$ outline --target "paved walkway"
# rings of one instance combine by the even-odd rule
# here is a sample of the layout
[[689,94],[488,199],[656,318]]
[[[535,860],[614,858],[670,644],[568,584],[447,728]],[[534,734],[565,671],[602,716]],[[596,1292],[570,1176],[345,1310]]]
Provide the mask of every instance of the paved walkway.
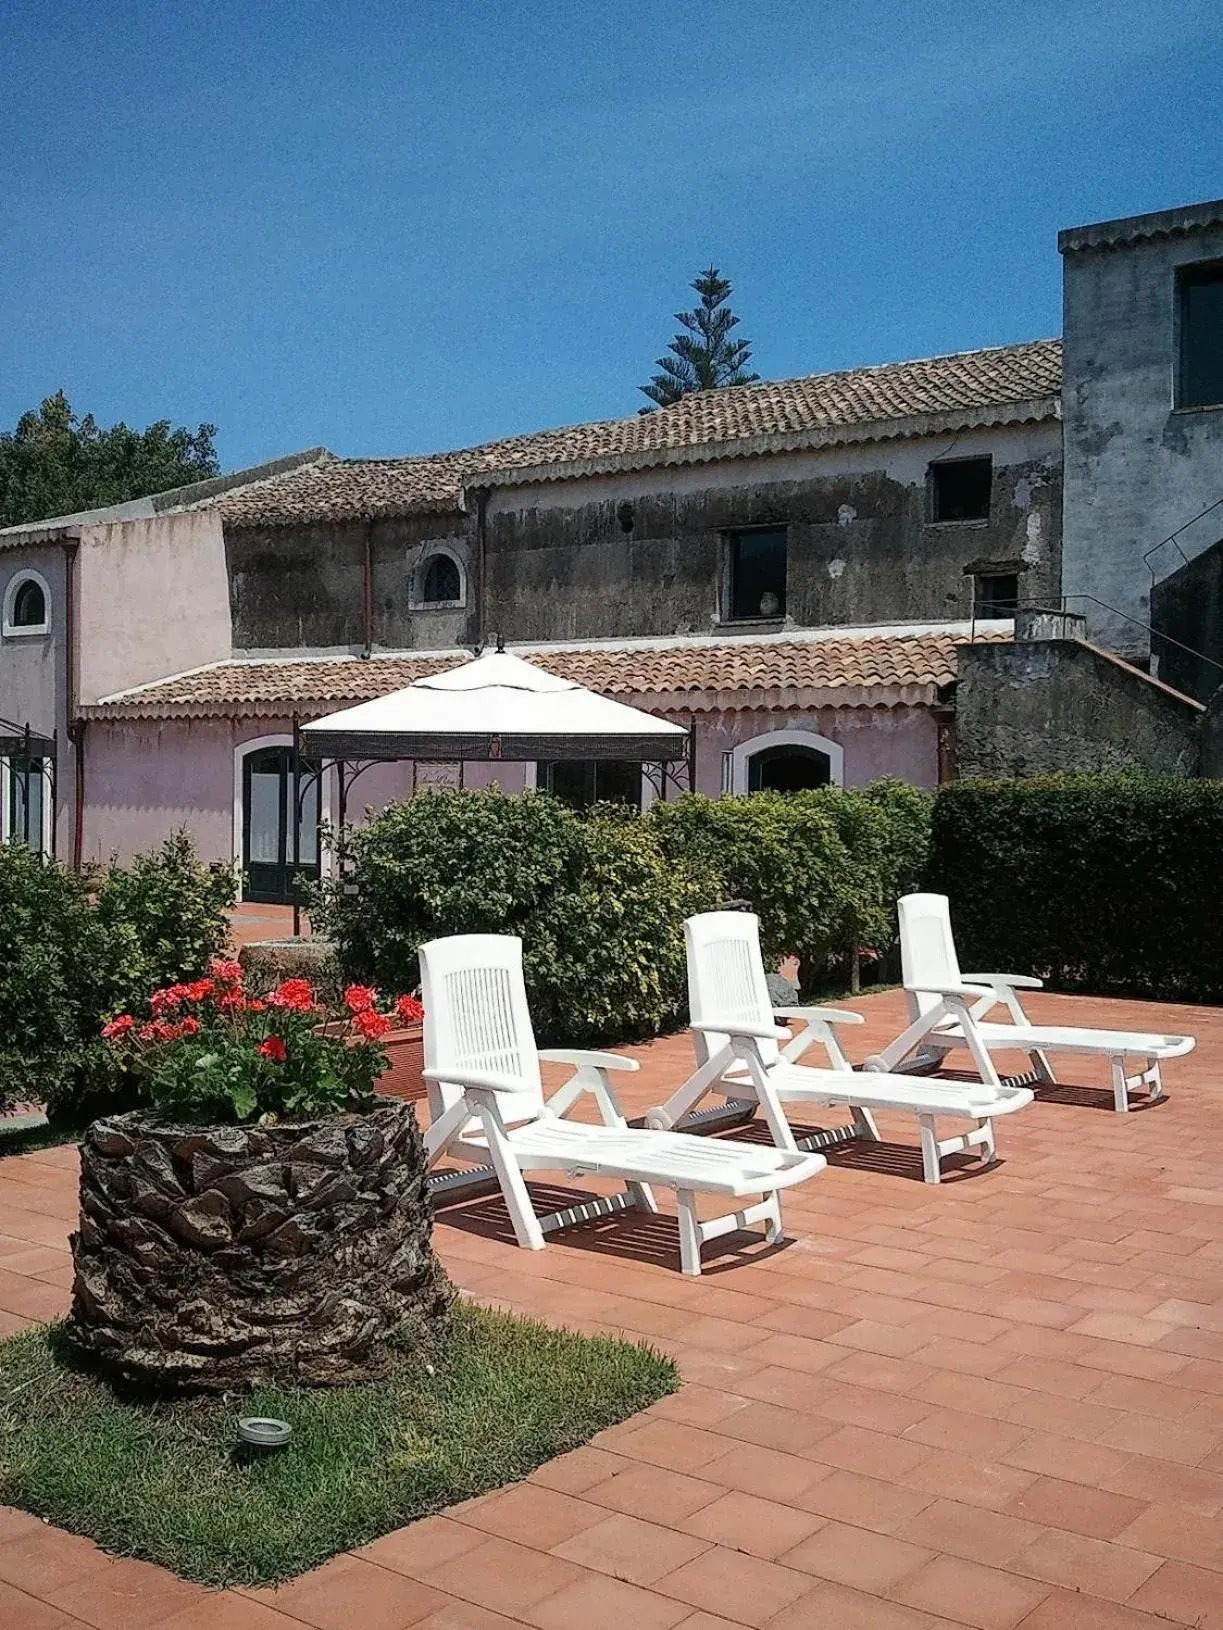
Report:
[[[1127,1117],[1113,1115],[1100,1070],[1072,1065],[1076,1083],[1000,1126],[1000,1165],[987,1172],[969,1168],[937,1190],[922,1186],[912,1125],[883,1118],[888,1144],[839,1153],[830,1171],[787,1198],[788,1247],[719,1241],[699,1282],[680,1277],[673,1221],[623,1216],[560,1236],[541,1254],[515,1250],[501,1203],[489,1198],[449,1208],[438,1222],[438,1246],[454,1278],[477,1296],[566,1324],[645,1337],[676,1355],[687,1383],[679,1393],[518,1485],[384,1538],[278,1590],[211,1594],[146,1564],[115,1558],[22,1514],[0,1510],[0,1627],[10,1630],[498,1630],[525,1625],[540,1630],[947,1630],[1156,1630],[1223,1627],[1223,1010],[1078,1003],[1051,996],[1032,1003],[1038,1017],[1197,1032],[1199,1052],[1169,1068],[1170,1101]],[[0,1330],[63,1313],[71,1275],[64,1242],[75,1213],[75,1152],[62,1148],[0,1162]],[[674,1038],[637,1051],[646,1066],[629,1096],[633,1109],[657,1100],[688,1068],[687,1040]],[[851,1035],[861,1058],[897,1027],[899,997],[888,993],[859,1003],[871,1023]]]

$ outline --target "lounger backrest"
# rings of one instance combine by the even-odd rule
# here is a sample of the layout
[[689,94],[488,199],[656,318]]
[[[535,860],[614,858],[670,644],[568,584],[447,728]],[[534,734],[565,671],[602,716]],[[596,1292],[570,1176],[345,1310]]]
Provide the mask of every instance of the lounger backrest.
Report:
[[[732,911],[700,914],[685,920],[685,932],[690,1016],[695,1023],[738,1019],[767,1025],[774,1022],[760,947],[758,918],[752,913]],[[723,1034],[693,1031],[694,1043],[699,1064],[727,1046],[730,1037]],[[766,1068],[780,1057],[776,1042],[771,1039],[760,1039],[759,1046]]]
[[[521,1084],[513,1090],[499,1093],[498,1106],[507,1126],[536,1118],[544,1105],[538,1055],[529,1013],[522,968],[522,941],[513,936],[469,935],[439,939],[421,947],[422,999],[424,1010],[424,1052],[426,1069],[466,1068],[497,1073]],[[440,1094],[444,1108],[461,1098],[462,1088],[443,1083]]]
[[939,1003],[938,996],[914,987],[929,986],[938,988],[961,983],[961,975],[950,925],[948,898],[940,893],[913,893],[900,898],[898,903],[901,943],[903,982],[915,999],[918,1013],[928,1012]]

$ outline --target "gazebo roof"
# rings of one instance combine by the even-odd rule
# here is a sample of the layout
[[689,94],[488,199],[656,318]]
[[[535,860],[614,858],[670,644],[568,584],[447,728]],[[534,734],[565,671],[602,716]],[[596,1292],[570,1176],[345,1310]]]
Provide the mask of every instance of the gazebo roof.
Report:
[[682,727],[594,692],[508,653],[491,653],[444,672],[420,678],[403,689],[316,720],[301,729],[302,752],[308,759],[549,761],[594,758],[654,762],[683,758],[688,752],[688,732]]

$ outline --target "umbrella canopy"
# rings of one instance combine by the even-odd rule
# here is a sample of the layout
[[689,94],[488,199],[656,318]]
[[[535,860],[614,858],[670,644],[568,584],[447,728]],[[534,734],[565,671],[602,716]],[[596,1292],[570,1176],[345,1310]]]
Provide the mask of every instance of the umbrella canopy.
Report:
[[654,762],[684,758],[688,751],[688,731],[679,726],[596,693],[506,652],[485,655],[445,672],[417,680],[408,687],[310,723],[300,731],[301,751],[307,759],[552,761],[578,759],[607,759]]

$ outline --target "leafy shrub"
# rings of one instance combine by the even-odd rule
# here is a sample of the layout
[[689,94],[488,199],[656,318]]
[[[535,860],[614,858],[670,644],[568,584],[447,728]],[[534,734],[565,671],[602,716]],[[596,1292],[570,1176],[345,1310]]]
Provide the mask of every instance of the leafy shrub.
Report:
[[1107,774],[956,783],[941,790],[935,803],[927,886],[948,895],[961,964],[1038,975],[1060,990],[1167,1000],[1223,1001],[1223,866],[1223,782]]
[[668,857],[651,825],[623,812],[597,808],[583,819],[546,794],[508,797],[499,792],[438,791],[388,806],[349,839],[344,859],[351,869],[321,886],[313,921],[334,940],[346,975],[397,989],[414,989],[419,979],[418,947],[432,938],[461,933],[513,933],[524,940],[524,973],[540,1042],[582,1044],[652,1035],[678,1020],[686,998],[681,924],[685,916],[719,903],[720,883],[706,868]]
[[103,1021],[119,1009],[142,1005],[159,985],[197,977],[227,940],[226,910],[234,898],[231,868],[201,865],[185,835],[175,834],[157,853],[139,858],[127,871],[115,865],[78,874],[15,843],[0,846],[0,1104],[43,1100],[53,1120],[82,1122],[123,1102],[130,1089],[98,1035]]
[[421,1010],[413,998],[401,996],[386,1012],[379,1009],[378,993],[370,987],[349,986],[339,1011],[321,1005],[309,980],[285,979],[264,1000],[246,995],[239,962],[217,959],[204,978],[154,991],[143,1023],[127,1012],[114,1017],[101,1030],[121,1066],[137,1083],[140,1099],[170,1121],[204,1124],[273,1119],[301,1120],[372,1108],[376,1081],[389,1065],[381,1040],[400,1022],[420,1020]]
[[126,869],[112,864],[101,877],[95,893],[96,914],[111,942],[109,964],[111,987],[106,996],[107,1008],[140,1005],[155,990],[199,974],[228,947],[229,935],[228,913],[235,896],[233,869],[224,865],[202,866],[186,831],[173,833],[157,852],[136,857]]
[[762,946],[767,962],[794,955],[800,962],[800,982],[808,988],[832,962],[844,962],[857,950],[885,953],[895,940],[895,899],[915,882],[924,863],[930,801],[927,795],[896,782],[880,782],[865,791],[831,788],[796,794],[765,792],[738,798],[713,799],[693,794],[670,804],[655,803],[648,817],[670,857],[694,856],[721,875],[727,897],[746,900],[760,917]]
[[42,858],[21,843],[0,845],[0,1105],[54,1098],[68,1090],[78,1068],[80,1047],[95,1037],[109,992],[105,976],[109,953],[107,936],[93,908],[87,879]]

